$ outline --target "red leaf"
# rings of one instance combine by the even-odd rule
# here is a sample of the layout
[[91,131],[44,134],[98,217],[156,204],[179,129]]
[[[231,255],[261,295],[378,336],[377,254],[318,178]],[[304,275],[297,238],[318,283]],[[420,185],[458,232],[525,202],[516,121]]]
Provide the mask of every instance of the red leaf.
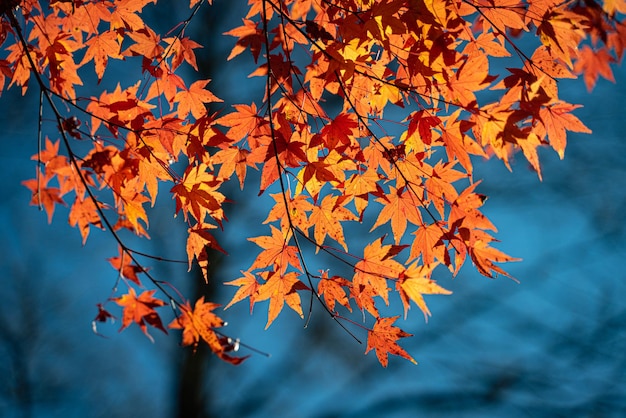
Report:
[[134,288],[130,287],[128,293],[118,298],[113,299],[116,303],[124,308],[123,313],[121,331],[128,327],[132,323],[136,323],[150,340],[154,341],[152,337],[148,332],[147,325],[157,328],[167,334],[167,330],[164,328],[160,318],[154,308],[166,305],[165,301],[152,297],[157,290],[145,291],[137,298]]
[[392,325],[398,318],[398,316],[386,318],[381,317],[376,320],[373,329],[368,331],[366,354],[374,348],[378,359],[383,367],[387,367],[388,363],[388,354],[399,356],[409,360],[414,364],[418,364],[408,353],[397,344],[398,339],[413,336]]

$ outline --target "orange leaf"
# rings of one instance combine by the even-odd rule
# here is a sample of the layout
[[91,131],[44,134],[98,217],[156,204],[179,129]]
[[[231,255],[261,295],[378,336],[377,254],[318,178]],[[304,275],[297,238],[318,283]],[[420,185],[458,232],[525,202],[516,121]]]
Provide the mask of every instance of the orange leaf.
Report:
[[569,104],[564,102],[560,102],[541,109],[539,114],[547,136],[551,146],[558,154],[561,159],[564,157],[566,142],[566,131],[585,133],[591,133],[591,130],[584,125],[581,121],[570,112],[582,106]]
[[284,232],[270,224],[272,235],[249,238],[247,239],[264,249],[256,258],[250,269],[272,267],[281,272],[285,272],[289,265],[294,266],[301,271],[300,259],[299,261],[298,250],[295,246],[288,245],[289,239],[291,235],[289,232]]
[[438,285],[435,281],[430,279],[433,270],[438,263],[418,266],[417,263],[413,263],[403,274],[401,278],[396,283],[396,287],[400,294],[404,307],[404,314],[406,318],[410,306],[409,299],[416,303],[423,313],[426,321],[431,314],[423,298],[423,294],[443,294],[448,295],[452,293]]
[[584,74],[584,80],[587,90],[590,92],[595,85],[597,80],[600,75],[611,82],[615,82],[615,80],[611,69],[610,64],[615,62],[615,58],[604,48],[594,51],[588,45],[584,45],[579,53],[578,59],[574,67],[575,72]]
[[30,204],[36,206],[44,207],[48,216],[48,222],[51,223],[54,211],[55,204],[59,204],[66,205],[62,198],[61,199],[60,189],[55,187],[45,187],[45,184],[39,184],[44,180],[40,178],[40,180],[32,179],[24,181],[21,183],[32,191],[32,196]]
[[211,80],[200,80],[195,82],[187,89],[178,92],[173,100],[178,103],[177,116],[182,119],[184,119],[191,113],[195,119],[199,119],[207,113],[205,103],[216,102],[223,102],[221,100],[208,90],[204,88]]
[[74,202],[70,210],[68,224],[73,227],[78,226],[84,245],[87,239],[89,232],[89,225],[93,225],[101,229],[103,229],[102,221],[101,220],[95,204],[91,198],[81,199],[77,197]]
[[188,236],[186,246],[186,251],[188,256],[189,270],[190,272],[194,257],[202,269],[206,282],[208,278],[206,269],[208,262],[207,248],[211,248],[226,254],[226,252],[219,244],[212,234],[210,234],[207,230],[217,228],[213,225],[209,224],[205,224],[201,225],[197,225],[193,228],[188,228]]
[[215,309],[221,305],[204,301],[204,297],[200,297],[195,304],[193,312],[188,302],[181,307],[182,311],[181,315],[173,320],[167,327],[174,329],[183,329],[182,338],[182,346],[194,345],[194,350],[202,339],[217,356],[228,362],[235,364],[239,364],[248,357],[231,357],[225,353],[233,349],[228,339],[218,336],[214,329],[225,325],[224,321],[212,312]]
[[396,244],[398,244],[404,235],[408,221],[415,225],[419,225],[423,222],[419,210],[422,203],[419,198],[415,196],[411,189],[401,187],[397,189],[391,186],[389,193],[380,198],[376,199],[383,207],[375,223],[370,232],[385,223],[390,222],[394,238]]
[[387,367],[388,363],[388,354],[399,356],[409,360],[414,364],[418,364],[406,351],[397,344],[398,339],[413,336],[392,325],[397,320],[399,316],[386,318],[380,317],[375,322],[373,329],[368,331],[368,335],[367,346],[365,354],[374,349],[380,363],[383,367]]
[[128,293],[118,298],[113,299],[117,304],[123,307],[122,325],[120,331],[126,328],[132,323],[136,323],[148,338],[152,341],[154,341],[152,337],[148,332],[147,325],[157,328],[167,334],[167,330],[164,328],[160,318],[154,308],[166,305],[165,301],[152,297],[156,290],[149,291],[145,291],[137,298],[135,291],[131,286]]
[[188,212],[199,222],[203,222],[207,214],[220,223],[224,217],[222,207],[225,197],[223,194],[217,191],[222,183],[213,174],[209,173],[207,165],[203,163],[196,166],[188,166],[182,181],[175,185],[171,190],[176,200],[176,214],[182,209],[186,220]]
[[384,236],[365,246],[363,259],[356,264],[354,268],[355,272],[353,283],[355,287],[363,286],[363,290],[371,289],[374,295],[379,296],[388,304],[388,294],[390,289],[387,286],[387,279],[395,279],[399,277],[404,268],[401,264],[392,258],[408,246],[406,245],[382,245]]
[[226,134],[230,138],[235,141],[239,141],[249,134],[255,131],[265,121],[259,116],[255,102],[250,105],[236,105],[232,106],[237,110],[234,112],[226,115],[216,120],[216,123],[230,128]]
[[183,60],[193,67],[198,72],[198,68],[195,54],[193,49],[202,48],[202,46],[194,41],[187,37],[177,37],[175,38],[166,38],[164,39],[170,46],[171,53],[174,55],[171,66],[171,71],[175,70],[182,64]]
[[118,198],[123,204],[123,208],[122,212],[131,224],[136,232],[144,228],[139,224],[139,220],[143,221],[147,226],[148,222],[148,217],[142,204],[151,200],[141,193],[143,187],[143,183],[139,177],[133,177],[125,182],[122,186]]
[[335,312],[335,306],[336,302],[343,306],[351,312],[352,311],[345,288],[349,288],[350,284],[349,281],[338,276],[328,277],[328,272],[324,271],[318,285],[317,291],[320,296],[324,295],[324,300],[328,308],[331,312]]
[[82,60],[79,65],[81,66],[93,59],[94,63],[95,71],[99,81],[101,81],[105,71],[109,58],[122,59],[123,57],[120,52],[120,45],[118,42],[118,33],[114,31],[106,31],[101,33],[97,33],[85,43],[88,47]]
[[248,272],[242,272],[244,276],[238,279],[229,282],[225,282],[225,284],[233,286],[239,286],[239,288],[231,300],[225,308],[226,309],[244,299],[249,296],[250,302],[250,313],[252,313],[256,295],[259,287],[259,284],[256,279],[254,275]]
[[237,37],[238,39],[230,54],[226,60],[230,60],[243,52],[249,47],[253,55],[256,64],[265,40],[264,39],[263,31],[257,27],[259,23],[248,19],[243,19],[244,25],[236,28],[224,33],[226,35]]
[[340,222],[345,221],[357,220],[356,215],[342,205],[338,200],[338,196],[326,195],[320,205],[315,205],[309,218],[310,224],[314,226],[314,234],[316,243],[321,246],[324,242],[325,237],[328,235],[343,247],[346,251],[348,250],[343,233],[343,228]]
[[487,277],[493,278],[494,276],[493,272],[499,273],[508,277],[512,277],[509,274],[493,263],[496,262],[500,263],[507,262],[520,261],[520,259],[509,256],[504,253],[503,252],[492,247],[487,242],[479,240],[469,247],[469,252],[473,262],[480,273]]
[[137,274],[139,273],[143,273],[146,269],[132,263],[131,257],[121,248],[119,250],[120,256],[114,257],[107,259],[113,267],[113,268],[117,270],[122,278],[127,279],[132,281],[138,285],[142,285]]
[[433,224],[420,226],[414,233],[415,237],[412,242],[410,257],[411,260],[421,256],[423,264],[430,264],[437,260],[444,263],[446,249],[443,241],[443,237],[446,232],[440,224],[435,223]]
[[244,182],[246,177],[247,167],[249,164],[246,157],[250,154],[250,151],[234,146],[217,151],[212,157],[212,164],[222,164],[218,173],[218,177],[227,179],[231,177],[234,171],[235,172],[239,181],[241,190],[244,190]]
[[296,272],[290,272],[284,275],[281,275],[275,272],[271,272],[267,281],[259,287],[258,292],[255,298],[256,302],[269,299],[268,321],[265,328],[266,330],[275,319],[281,311],[285,303],[301,317],[303,317],[300,295],[297,292],[297,290],[309,290],[309,288],[300,281]]

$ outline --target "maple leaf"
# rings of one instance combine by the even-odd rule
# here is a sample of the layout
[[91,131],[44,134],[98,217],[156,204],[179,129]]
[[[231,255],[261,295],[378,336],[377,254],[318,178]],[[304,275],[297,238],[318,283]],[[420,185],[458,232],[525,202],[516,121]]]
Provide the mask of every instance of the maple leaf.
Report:
[[222,183],[214,175],[208,172],[208,166],[204,163],[195,167],[191,166],[188,167],[182,181],[170,189],[176,200],[176,214],[182,209],[186,220],[188,212],[199,222],[203,222],[205,215],[209,214],[214,219],[220,222],[223,218],[222,204],[226,197],[217,190]]
[[406,351],[396,343],[401,338],[405,338],[413,335],[403,331],[399,328],[392,325],[400,316],[394,317],[378,317],[372,329],[368,331],[367,347],[365,354],[374,349],[377,357],[380,363],[383,367],[387,367],[388,363],[388,354],[399,356],[409,360],[414,364],[418,364]]
[[317,292],[319,296],[324,296],[324,300],[328,308],[331,312],[335,312],[335,307],[336,301],[350,311],[352,311],[348,298],[348,294],[344,288],[349,288],[350,282],[347,280],[338,276],[328,277],[328,272],[324,270],[318,284]]
[[175,70],[185,61],[194,68],[198,72],[198,68],[196,60],[196,56],[193,50],[202,47],[201,45],[187,37],[176,37],[174,38],[166,38],[163,40],[170,45],[171,53],[175,56],[172,58],[171,71]]
[[230,60],[240,54],[248,48],[250,48],[256,64],[265,40],[263,31],[258,27],[259,23],[248,19],[243,19],[244,25],[224,33],[226,35],[237,37],[238,39],[230,54],[226,60]]
[[421,256],[423,263],[427,265],[432,264],[435,260],[445,263],[446,257],[445,258],[446,249],[443,240],[446,231],[441,224],[434,223],[427,225],[422,225],[416,229],[413,233],[415,237],[412,241],[411,250],[409,259],[413,260]]
[[131,257],[121,248],[119,248],[119,256],[114,257],[107,259],[113,268],[117,270],[122,278],[130,280],[138,285],[141,285],[140,279],[137,275],[138,273],[142,273],[146,271],[146,269],[133,263]]
[[96,205],[91,198],[81,199],[77,197],[71,207],[68,221],[69,225],[73,227],[77,226],[80,232],[84,245],[89,234],[89,224],[98,227],[96,228],[104,229],[100,216],[97,210]]
[[233,286],[240,286],[231,300],[224,309],[226,309],[244,299],[249,297],[250,305],[250,313],[252,313],[254,304],[256,300],[256,296],[260,283],[256,279],[254,275],[248,272],[243,272],[242,270],[243,277],[224,283]]
[[310,147],[322,144],[329,149],[333,149],[340,152],[350,145],[358,127],[356,115],[352,113],[341,113],[331,120],[332,121],[323,127],[319,134],[315,135],[311,141]]
[[199,119],[207,113],[205,103],[218,102],[222,102],[222,100],[215,96],[208,90],[204,88],[211,80],[200,80],[195,82],[187,89],[178,92],[173,101],[178,102],[177,115],[180,119],[184,119],[191,113],[195,119]]
[[137,31],[143,29],[145,25],[139,14],[148,3],[156,3],[156,0],[116,0],[110,18],[111,30],[123,29],[125,28],[131,31]]
[[411,190],[403,187],[397,189],[391,186],[390,192],[375,200],[383,205],[383,209],[381,210],[375,223],[370,232],[386,222],[390,222],[395,242],[398,244],[403,236],[408,222],[418,225],[422,224],[422,219],[419,210],[421,203],[419,198],[417,198]]
[[220,170],[217,176],[223,178],[230,178],[234,172],[239,180],[239,186],[243,191],[244,182],[246,179],[246,173],[248,165],[248,156],[251,152],[246,149],[237,147],[229,147],[231,148],[221,149],[213,155],[211,161],[214,164],[221,164]]
[[566,142],[566,131],[585,133],[591,133],[591,130],[584,125],[580,120],[571,113],[575,109],[582,107],[581,105],[574,105],[563,102],[559,102],[546,107],[542,108],[539,113],[544,129],[551,146],[558,154],[561,159],[564,157]]
[[617,13],[626,14],[626,2],[623,0],[605,0],[603,3],[603,10],[607,12],[609,15],[613,16]]
[[135,43],[128,48],[124,53],[124,55],[135,55],[142,56],[149,60],[159,59],[164,51],[164,47],[160,45],[161,41],[160,36],[156,34],[153,30],[145,26],[137,31],[129,32],[128,35]]
[[[166,34],[154,30],[143,17],[147,5],[157,0],[121,0],[99,1],[55,0],[48,2],[0,0],[0,40],[6,52],[0,59],[0,92],[17,85],[25,94],[29,84],[54,94],[55,105],[46,100],[65,142],[68,156],[58,155],[60,141],[50,142],[32,158],[42,166],[37,178],[23,183],[32,192],[31,203],[45,209],[49,221],[66,194],[75,193],[67,222],[78,229],[84,244],[91,228],[110,224],[117,241],[123,228],[144,238],[151,214],[143,204],[160,205],[157,195],[162,183],[171,181],[176,214],[182,211],[187,225],[186,250],[189,268],[195,260],[207,280],[209,249],[223,250],[212,235],[213,221],[223,228],[226,183],[237,179],[241,189],[248,189],[249,166],[260,171],[259,195],[276,183],[281,183],[264,223],[271,223],[269,235],[248,238],[261,248],[250,269],[228,284],[238,288],[227,308],[248,297],[251,311],[256,302],[269,300],[267,327],[277,318],[285,303],[302,317],[300,290],[308,290],[298,275],[320,279],[315,290],[319,301],[333,313],[338,305],[370,313],[377,320],[368,334],[368,346],[386,367],[389,352],[413,360],[396,342],[409,334],[392,325],[396,318],[380,318],[377,302],[401,302],[406,316],[413,302],[429,317],[424,295],[450,293],[430,279],[435,265],[445,265],[454,277],[469,254],[478,272],[489,277],[506,273],[495,264],[517,260],[491,247],[495,225],[479,210],[486,197],[475,192],[472,156],[499,158],[509,170],[515,153],[520,150],[542,179],[537,148],[549,144],[563,158],[567,132],[590,132],[572,113],[578,106],[560,101],[557,79],[582,77],[589,91],[600,77],[613,81],[612,65],[620,61],[626,49],[625,0],[566,2],[555,0],[404,1],[400,0],[323,2],[304,0],[271,3],[249,0],[241,25],[225,33],[235,39],[228,61],[248,50],[255,63],[250,75],[263,77],[265,93],[261,103],[236,104],[230,113],[210,116],[207,104],[222,101],[207,89],[209,79],[187,83],[179,69],[185,61],[198,74],[196,51],[200,45],[184,35],[186,27],[205,1],[190,0],[191,17]],[[223,323],[213,312],[217,306],[201,298],[194,305],[171,302],[182,310],[170,327],[181,329],[183,344],[195,346],[204,340],[221,359],[238,365],[243,359],[226,354],[238,345],[214,329]],[[134,322],[148,335],[148,325],[165,331],[155,310],[166,303],[147,291],[137,296],[130,281],[138,285],[143,268],[133,262],[125,244],[120,242],[119,256],[108,260],[130,286],[127,294],[113,300],[123,307],[122,330]],[[302,236],[317,249],[329,250],[327,237],[343,249],[332,254],[354,267],[352,281],[325,273],[312,277],[294,233]],[[362,259],[353,254],[359,239],[346,240],[343,221],[373,221],[372,231],[388,223],[395,245],[385,245],[382,237],[364,246]],[[130,87],[92,93],[81,68],[91,62],[99,85],[113,60],[118,60],[116,72],[145,75]],[[537,37],[534,50],[517,45],[518,36]],[[514,56],[521,60],[508,60],[508,74],[491,58]],[[411,252],[404,263],[395,258],[403,250],[411,237]],[[94,324],[112,318],[101,305]],[[106,191],[114,195],[114,208],[107,204]],[[21,13],[17,21],[12,10],[19,4]],[[391,125],[404,129],[395,136]]]
[[281,311],[285,303],[302,318],[303,316],[300,295],[296,292],[299,290],[310,290],[307,286],[298,279],[298,273],[294,272],[290,272],[283,275],[270,271],[267,281],[259,286],[257,293],[255,297],[255,302],[263,301],[269,299],[268,320],[265,329],[269,327]]
[[[207,258],[206,249],[211,248],[225,254],[227,253],[219,244],[212,234],[207,230],[216,228],[214,225],[208,224],[203,225],[197,225],[193,228],[188,228],[188,236],[186,246],[186,251],[188,255],[189,271],[191,271],[192,263],[194,258],[198,260],[198,262],[203,261]],[[205,275],[205,280],[207,280],[206,273]]]
[[312,212],[309,218],[309,222],[314,226],[314,234],[316,243],[321,246],[324,242],[325,237],[328,235],[343,247],[346,251],[348,250],[343,233],[343,228],[340,222],[344,221],[357,220],[356,215],[342,205],[341,201],[338,196],[326,195],[320,204],[313,207]]
[[218,328],[224,326],[225,322],[212,311],[221,305],[204,301],[204,295],[196,301],[193,311],[188,302],[181,306],[181,314],[170,323],[168,327],[174,329],[182,329],[182,345],[187,346],[192,345],[196,349],[200,341],[204,341],[217,356],[233,364],[240,364],[247,357],[231,357],[225,353],[230,350],[230,345],[215,332],[214,328]]
[[575,73],[584,73],[584,80],[587,90],[590,92],[595,85],[597,80],[600,75],[611,82],[615,82],[615,80],[610,65],[616,61],[605,48],[595,51],[591,49],[588,45],[584,45],[579,52],[578,59],[574,67]]
[[526,29],[522,15],[518,10],[521,5],[521,1],[517,0],[498,0],[497,2],[494,0],[477,0],[475,7],[480,10],[488,24],[498,31],[503,31],[507,28],[516,29]]
[[264,224],[279,220],[281,221],[281,229],[288,230],[290,221],[294,227],[298,228],[302,231],[307,231],[310,226],[307,215],[313,208],[313,204],[309,200],[305,194],[298,194],[293,199],[288,191],[287,200],[288,212],[283,199],[286,197],[281,193],[273,194],[271,196],[276,202],[265,219]]
[[493,271],[508,277],[512,277],[508,273],[498,266],[493,263],[496,262],[500,263],[507,262],[520,261],[520,259],[509,256],[501,251],[494,248],[489,245],[489,242],[482,240],[478,240],[469,247],[469,252],[473,262],[480,273],[487,277],[493,278],[494,276]]
[[443,288],[430,278],[433,270],[437,265],[437,263],[426,265],[420,265],[414,263],[406,269],[396,283],[396,287],[400,294],[404,307],[404,316],[406,320],[408,311],[410,307],[409,300],[414,301],[423,313],[426,321],[431,314],[423,298],[423,294],[444,294],[449,296],[452,292]]
[[108,63],[108,58],[121,59],[124,57],[120,52],[121,47],[118,40],[118,33],[114,31],[107,31],[100,33],[95,33],[93,37],[86,41],[88,48],[80,64],[79,65],[81,66],[92,60],[94,61],[95,71],[99,81],[101,81]]
[[98,302],[97,306],[98,310],[98,313],[94,319],[94,322],[105,322],[109,319],[113,321],[116,317],[106,310],[104,308],[102,304]]
[[254,102],[250,105],[233,105],[236,111],[226,115],[216,120],[216,123],[220,125],[230,127],[226,135],[235,141],[239,141],[249,134],[253,132],[263,123],[263,119],[258,116],[258,111]]
[[354,268],[355,272],[353,280],[353,285],[358,286],[362,286],[361,291],[371,289],[374,295],[379,296],[388,304],[388,294],[390,289],[387,286],[387,279],[397,279],[405,268],[393,258],[408,245],[383,245],[384,236],[365,246],[363,259],[356,263]]
[[128,327],[132,323],[136,323],[147,337],[152,341],[154,341],[153,337],[148,333],[147,324],[162,331],[167,335],[167,330],[164,328],[160,318],[155,308],[166,305],[165,301],[152,297],[157,290],[145,291],[137,297],[135,290],[131,287],[129,287],[128,293],[120,297],[112,299],[118,304],[123,307],[122,325],[119,331],[121,331]]
[[298,249],[294,246],[288,245],[291,234],[289,230],[283,231],[271,225],[270,226],[272,235],[249,238],[247,239],[264,249],[256,258],[251,267],[252,268],[265,268],[271,266],[275,266],[278,271],[283,272],[287,269],[289,265],[294,266],[299,270],[303,269],[300,264]]
[[33,179],[22,181],[22,184],[32,191],[32,196],[30,204],[36,206],[43,207],[46,211],[48,218],[48,222],[51,223],[54,212],[55,204],[61,204],[65,206],[66,204],[62,198],[61,195],[60,189],[55,187],[45,187],[45,184],[40,184],[42,180]]
[[138,191],[139,185],[143,183],[139,177],[133,177],[125,182],[120,189],[118,197],[118,200],[123,203],[123,213],[136,231],[141,230],[142,226],[139,224],[139,220],[144,221],[147,226],[148,217],[142,204],[151,200]]

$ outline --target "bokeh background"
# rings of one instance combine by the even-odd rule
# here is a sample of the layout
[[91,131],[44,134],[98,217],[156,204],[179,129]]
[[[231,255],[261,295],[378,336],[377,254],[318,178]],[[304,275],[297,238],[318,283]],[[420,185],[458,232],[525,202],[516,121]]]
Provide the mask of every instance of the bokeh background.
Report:
[[[153,344],[135,327],[118,334],[119,323],[100,326],[101,338],[90,327],[97,305],[112,295],[117,274],[104,259],[116,254],[116,245],[106,232],[94,230],[83,247],[78,232],[67,225],[67,209],[58,208],[52,223],[35,207],[28,205],[30,194],[19,182],[34,176],[35,162],[29,159],[37,150],[37,92],[31,91],[23,98],[16,89],[2,94],[0,101],[0,325],[0,417],[9,417],[321,417],[493,416],[504,417],[626,417],[626,244],[626,68],[615,69],[616,84],[601,80],[590,95],[580,82],[561,82],[562,98],[585,106],[576,113],[593,131],[593,135],[571,135],[563,162],[552,151],[541,152],[545,178],[541,183],[521,156],[510,173],[499,161],[477,162],[475,176],[484,179],[479,191],[490,197],[483,210],[499,228],[500,250],[525,260],[506,267],[520,283],[504,278],[490,280],[478,275],[468,263],[456,278],[440,277],[440,283],[455,293],[450,297],[427,297],[433,315],[427,324],[418,312],[411,311],[408,320],[399,324],[415,337],[403,340],[403,347],[419,362],[417,366],[395,357],[384,370],[372,353],[363,357],[364,348],[315,307],[308,329],[295,313],[286,310],[266,332],[263,304],[250,316],[246,301],[223,313],[229,334],[272,356],[268,357],[243,349],[251,358],[236,368],[200,351],[195,355],[179,346],[179,334],[164,336],[153,330]],[[245,2],[218,2],[195,17],[187,32],[206,47],[197,54],[205,78],[212,78],[211,88],[229,104],[262,100],[262,87],[245,77],[252,71],[246,58],[225,62],[234,39],[219,34],[239,25]],[[250,264],[251,245],[244,240],[256,227],[261,235],[264,214],[254,192],[242,193],[234,186],[227,230],[219,237],[230,254],[214,264],[212,287],[197,286],[200,281],[182,265],[150,262],[153,272],[188,292],[202,292],[225,304],[235,290],[217,284],[234,279]],[[183,224],[171,221],[172,204],[163,192],[163,210],[157,211],[150,225],[151,240],[140,248],[154,254],[185,260]],[[150,18],[165,30],[187,17],[188,9],[164,2],[150,9]],[[132,84],[128,74],[113,70],[113,83]]]

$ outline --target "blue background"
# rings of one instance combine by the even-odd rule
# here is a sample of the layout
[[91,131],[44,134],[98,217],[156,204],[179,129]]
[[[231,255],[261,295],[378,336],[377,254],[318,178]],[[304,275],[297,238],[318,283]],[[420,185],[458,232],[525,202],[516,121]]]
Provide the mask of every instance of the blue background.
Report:
[[[309,328],[288,308],[265,332],[266,310],[260,303],[251,317],[246,301],[224,312],[229,334],[272,356],[254,355],[237,368],[213,359],[205,365],[205,402],[208,416],[230,417],[505,416],[584,416],[605,417],[626,416],[626,287],[623,266],[626,259],[626,142],[625,132],[626,72],[623,67],[615,69],[616,84],[602,80],[590,95],[581,81],[560,83],[562,97],[568,102],[585,104],[576,114],[594,131],[593,135],[571,134],[564,162],[548,149],[541,153],[545,179],[541,183],[520,155],[510,174],[499,161],[476,162],[476,178],[485,178],[478,191],[490,196],[483,210],[499,229],[500,250],[525,260],[505,267],[520,283],[504,278],[493,280],[480,277],[468,263],[455,280],[443,275],[438,281],[454,295],[426,297],[433,315],[427,324],[415,308],[400,325],[414,336],[401,344],[420,364],[416,366],[400,358],[391,358],[388,369],[382,369],[373,353],[363,357],[364,349],[315,306]],[[176,331],[168,337],[152,330],[154,345],[134,327],[118,335],[119,322],[98,329],[109,338],[99,338],[90,328],[96,305],[110,297],[117,275],[104,259],[116,254],[116,245],[107,233],[94,230],[84,247],[77,231],[67,226],[67,209],[58,208],[51,226],[36,207],[28,206],[30,194],[19,182],[34,176],[35,163],[29,159],[37,151],[37,94],[33,91],[22,97],[13,89],[0,97],[1,140],[0,169],[0,377],[0,417],[168,417],[174,414],[182,352]],[[244,194],[233,190],[236,202],[229,211],[231,220],[220,238],[230,254],[217,269],[216,282],[233,280],[251,263],[252,246],[244,240],[265,219],[254,193]],[[262,87],[247,79],[249,59],[222,64],[234,39],[219,37],[208,53],[200,59],[215,61],[207,77],[229,103],[262,99]],[[172,203],[162,190],[163,209],[156,212],[150,226],[151,240],[140,249],[172,258],[185,259],[182,222],[171,222]],[[151,263],[155,275],[185,289],[194,278],[181,265]],[[239,24],[237,10],[211,21],[211,33],[221,33]],[[219,11],[215,6],[196,19],[189,30],[204,31],[202,20]],[[215,299],[226,303],[235,289],[222,287]],[[186,9],[175,15],[154,15],[170,23],[185,17]],[[49,134],[54,135],[51,113],[47,115]]]

